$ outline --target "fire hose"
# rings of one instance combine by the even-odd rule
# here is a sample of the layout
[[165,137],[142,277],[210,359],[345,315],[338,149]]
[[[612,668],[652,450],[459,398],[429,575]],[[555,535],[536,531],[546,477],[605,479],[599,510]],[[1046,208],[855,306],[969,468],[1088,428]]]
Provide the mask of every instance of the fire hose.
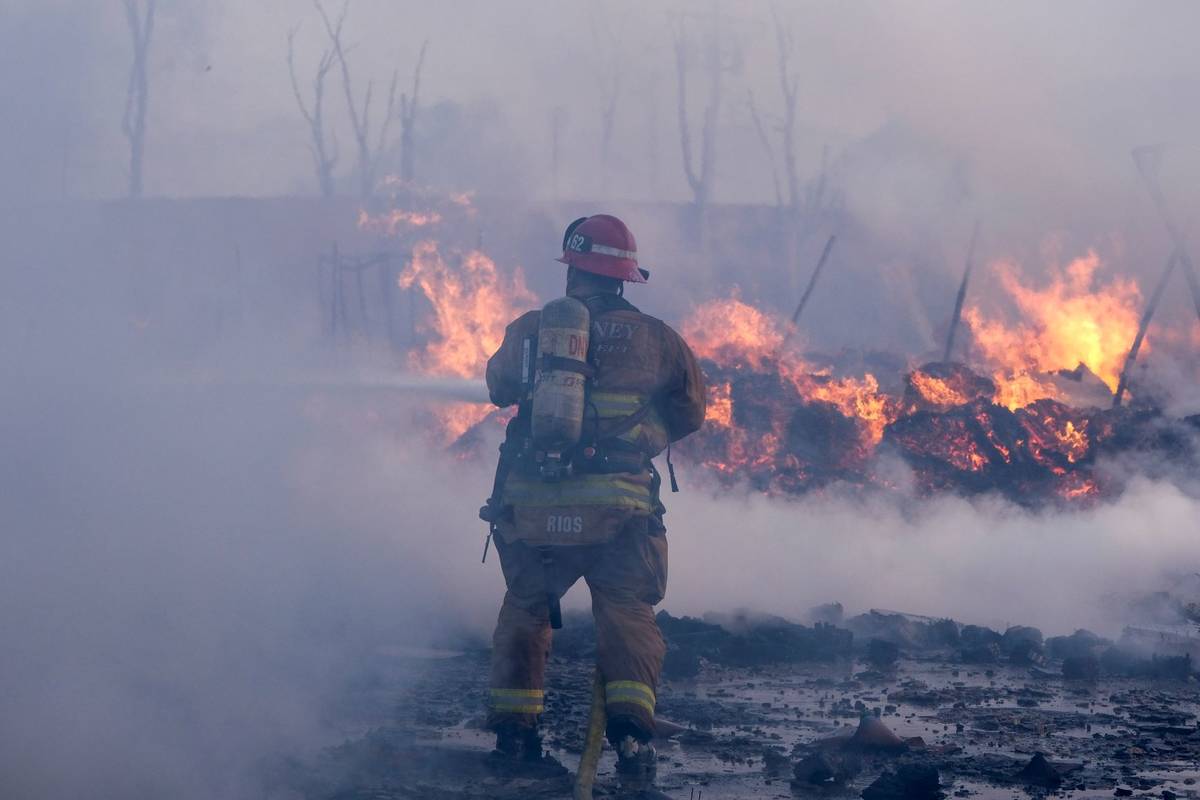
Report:
[[607,721],[606,716],[606,695],[604,679],[598,667],[594,677],[591,704],[584,746],[576,776],[573,792],[573,800],[592,800],[592,790],[602,749]]

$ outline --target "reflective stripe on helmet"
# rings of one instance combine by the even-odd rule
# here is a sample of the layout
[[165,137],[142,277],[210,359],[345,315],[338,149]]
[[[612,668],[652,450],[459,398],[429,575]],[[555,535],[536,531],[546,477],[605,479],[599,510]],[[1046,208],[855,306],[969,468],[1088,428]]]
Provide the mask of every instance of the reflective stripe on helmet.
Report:
[[600,254],[631,260],[636,263],[637,259],[637,255],[636,251],[630,251],[593,243],[589,252]]
[[595,243],[590,236],[573,232],[567,239],[566,250],[579,253],[588,253],[605,255],[637,262],[637,252]]

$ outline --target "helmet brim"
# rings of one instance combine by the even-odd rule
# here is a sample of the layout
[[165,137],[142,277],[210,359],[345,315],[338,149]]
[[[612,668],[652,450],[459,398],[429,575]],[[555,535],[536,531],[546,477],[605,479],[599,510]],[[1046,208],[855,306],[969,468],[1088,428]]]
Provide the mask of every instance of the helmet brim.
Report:
[[635,260],[615,258],[608,255],[567,251],[555,260],[586,272],[633,283],[648,283],[648,270],[643,271]]

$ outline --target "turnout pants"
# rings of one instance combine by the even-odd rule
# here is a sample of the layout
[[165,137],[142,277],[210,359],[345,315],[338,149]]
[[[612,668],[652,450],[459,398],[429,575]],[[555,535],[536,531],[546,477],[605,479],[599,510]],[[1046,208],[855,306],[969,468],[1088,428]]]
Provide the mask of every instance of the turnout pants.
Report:
[[606,684],[610,737],[630,733],[644,740],[652,737],[657,685],[665,652],[664,640],[654,618],[653,606],[664,597],[667,574],[667,541],[662,530],[647,531],[646,521],[640,519],[623,529],[611,542],[595,545],[551,547],[549,568],[543,562],[542,549],[519,542],[496,541],[507,589],[493,638],[489,727],[495,729],[512,723],[519,727],[534,727],[544,710],[544,674],[551,643],[546,587],[560,597],[582,576],[590,589],[596,630],[598,666]]

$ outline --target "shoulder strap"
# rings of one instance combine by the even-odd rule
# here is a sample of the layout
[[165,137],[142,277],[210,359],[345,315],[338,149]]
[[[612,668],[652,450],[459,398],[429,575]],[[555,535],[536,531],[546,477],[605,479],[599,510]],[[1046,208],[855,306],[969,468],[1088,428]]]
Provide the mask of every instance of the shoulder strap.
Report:
[[634,305],[619,295],[611,293],[601,293],[584,299],[584,303],[592,317],[611,311],[622,310],[640,312]]
[[554,370],[578,373],[586,378],[592,378],[595,374],[595,368],[589,363],[570,358],[550,355],[542,355],[537,362],[537,368],[543,370]]
[[[612,421],[612,424],[600,427],[596,431],[597,442],[616,438],[630,431],[645,419],[655,407],[654,397],[649,399],[629,415]],[[593,319],[598,316],[607,312],[620,310],[640,313],[640,310],[622,296],[611,293],[601,293],[584,299],[583,301]]]

